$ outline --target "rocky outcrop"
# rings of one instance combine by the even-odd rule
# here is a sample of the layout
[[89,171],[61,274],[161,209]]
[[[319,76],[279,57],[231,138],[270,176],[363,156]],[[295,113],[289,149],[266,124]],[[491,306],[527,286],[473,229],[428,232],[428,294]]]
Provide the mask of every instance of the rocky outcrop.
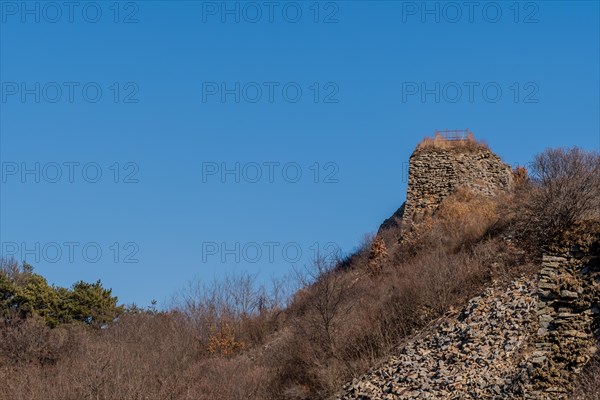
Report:
[[485,146],[476,144],[469,146],[461,146],[460,142],[453,146],[418,148],[411,156],[409,162],[409,175],[407,196],[403,214],[403,223],[407,224],[420,221],[425,215],[431,215],[442,201],[460,186],[465,186],[474,192],[492,196],[501,190],[507,190],[513,186],[513,173],[511,167],[507,165],[495,154]]
[[[600,336],[600,222],[587,221],[567,232],[543,249],[539,272],[533,276],[523,277],[506,287],[494,286],[472,299],[462,311],[453,315],[449,314],[398,347],[395,355],[363,376],[346,385],[337,399],[511,399],[544,400],[567,399],[574,383],[583,368],[597,351],[597,341]],[[413,227],[430,215],[434,215],[442,202],[459,188],[465,187],[471,192],[493,196],[514,186],[512,169],[485,146],[472,142],[449,143],[432,140],[417,148],[410,158],[407,198],[401,208],[381,226],[379,233],[401,240],[417,230],[395,229]]]
[[388,218],[384,220],[379,229],[379,233],[383,232],[382,231],[400,227],[402,223],[402,218],[404,214],[405,204],[407,203],[403,203],[394,214]]
[[473,142],[443,142],[429,141],[434,144],[424,147],[418,146],[411,156],[409,163],[408,186],[406,201],[395,213],[381,224],[378,233],[400,227],[409,227],[412,223],[421,221],[425,216],[433,214],[442,201],[460,187],[466,187],[476,193],[492,196],[503,190],[508,190],[514,185],[513,170],[486,146]]
[[510,398],[515,393],[519,366],[522,356],[520,352],[526,345],[529,333],[533,330],[536,323],[536,302],[534,281],[520,280],[513,283],[508,289],[490,288],[480,296],[473,298],[458,315],[440,320],[434,328],[409,341],[399,350],[398,355],[391,358],[381,366],[345,386],[345,393],[336,398],[345,400],[356,399],[499,399]]
[[493,287],[471,300],[461,312],[437,321],[431,329],[424,331],[401,346],[395,355],[360,378],[346,385],[338,399],[507,399],[550,400],[567,398],[573,383],[584,366],[597,350],[600,294],[600,275],[599,240],[588,246],[568,246],[566,251],[544,255],[539,273],[532,277],[518,279],[507,288]]
[[534,337],[535,352],[532,361],[534,368],[530,375],[531,385],[534,394],[533,398],[561,398],[570,388],[575,378],[597,350],[598,324],[600,293],[600,260],[596,242],[596,248],[586,249],[574,246],[567,251],[544,256],[539,276],[538,293],[539,298],[537,314],[539,327]]

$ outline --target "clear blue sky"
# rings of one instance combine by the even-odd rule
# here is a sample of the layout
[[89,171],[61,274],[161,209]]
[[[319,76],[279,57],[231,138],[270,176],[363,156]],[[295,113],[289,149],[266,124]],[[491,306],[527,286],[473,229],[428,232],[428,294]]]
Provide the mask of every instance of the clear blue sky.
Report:
[[[534,154],[550,146],[578,146],[596,150],[600,144],[599,109],[599,2],[481,2],[471,10],[459,3],[429,2],[425,10],[420,2],[367,1],[251,3],[229,2],[225,11],[219,2],[185,1],[81,2],[71,8],[60,2],[1,2],[1,155],[2,166],[0,230],[3,254],[23,255],[53,284],[68,286],[78,280],[102,280],[125,303],[149,304],[151,298],[163,302],[193,278],[210,279],[227,271],[259,272],[261,279],[284,274],[312,258],[315,242],[323,250],[331,242],[349,252],[404,201],[406,185],[403,169],[417,141],[439,129],[470,129],[510,164],[529,162]],[[234,171],[221,176],[223,168]]]

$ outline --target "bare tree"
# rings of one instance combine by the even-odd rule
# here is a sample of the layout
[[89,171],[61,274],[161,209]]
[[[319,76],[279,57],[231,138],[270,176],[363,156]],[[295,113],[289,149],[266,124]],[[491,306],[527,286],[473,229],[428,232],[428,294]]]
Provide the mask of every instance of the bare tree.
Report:
[[576,147],[568,149],[561,148],[549,149],[535,157],[532,167],[532,186],[529,200],[524,213],[523,219],[526,234],[532,234],[538,241],[545,242],[583,220],[594,219],[600,217],[600,155],[596,152],[583,150]]
[[305,305],[305,313],[299,322],[298,329],[315,343],[319,344],[320,348],[330,355],[335,355],[337,333],[345,321],[349,317],[354,304],[352,296],[352,289],[356,282],[346,274],[334,269],[340,260],[333,260],[327,257],[317,257],[311,265],[303,271],[297,271],[297,275],[301,285],[307,289],[306,295],[310,297]]

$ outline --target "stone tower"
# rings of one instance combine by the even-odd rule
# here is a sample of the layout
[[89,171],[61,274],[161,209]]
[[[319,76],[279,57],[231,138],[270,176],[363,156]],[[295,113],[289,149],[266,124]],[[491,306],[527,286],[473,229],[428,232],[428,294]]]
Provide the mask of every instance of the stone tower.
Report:
[[491,197],[499,191],[512,189],[513,183],[513,175],[512,168],[506,164],[484,144],[476,142],[470,132],[465,131],[465,136],[449,136],[436,131],[436,137],[432,139],[428,138],[419,144],[409,159],[409,171],[406,201],[395,214],[383,223],[380,230],[400,225],[407,226],[420,221],[427,215],[432,215],[443,200],[459,187],[466,186],[471,190]]

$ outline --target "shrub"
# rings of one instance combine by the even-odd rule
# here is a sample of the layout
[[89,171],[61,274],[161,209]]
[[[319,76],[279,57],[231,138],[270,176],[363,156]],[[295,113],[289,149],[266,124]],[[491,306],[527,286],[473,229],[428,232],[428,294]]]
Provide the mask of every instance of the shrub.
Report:
[[380,272],[380,271],[388,261],[389,259],[388,253],[383,237],[378,235],[374,239],[370,249],[368,265],[367,265],[369,273],[376,274]]
[[207,351],[212,355],[218,355],[226,357],[230,357],[245,348],[245,343],[237,339],[231,325],[224,321],[219,321],[219,326],[213,328],[212,333],[208,339],[206,346]]
[[61,323],[78,322],[99,327],[112,321],[123,311],[123,307],[117,305],[117,298],[112,295],[112,291],[103,287],[100,281],[93,284],[78,282],[69,289],[49,285],[45,278],[33,272],[33,267],[25,263],[20,265],[13,260],[0,260],[0,317],[16,316],[22,318],[37,316],[42,318],[51,326],[56,326]]
[[[338,260],[320,259],[299,274],[299,289],[292,298],[285,289],[294,285],[276,281],[269,289],[247,274],[231,275],[209,284],[194,283],[178,299],[169,312],[131,308],[122,312],[111,292],[96,284],[77,283],[70,289],[52,287],[29,266],[10,262],[0,264],[0,398],[37,400],[244,399],[327,399],[343,383],[364,372],[380,358],[388,355],[408,336],[464,303],[492,281],[506,282],[535,270],[520,242],[511,235],[514,231],[540,239],[598,215],[598,155],[576,149],[549,151],[536,158],[531,179],[522,168],[517,170],[517,193],[489,198],[461,188],[444,200],[436,212],[408,234],[397,225],[363,244],[352,254]],[[597,367],[591,367],[581,383],[574,399],[591,398],[598,393]],[[391,239],[405,237],[401,244]],[[89,329],[102,324],[104,329]],[[457,145],[481,146],[474,143]]]
[[500,214],[498,210],[498,204],[504,201],[507,194],[500,194],[495,198],[491,198],[473,191],[466,187],[459,187],[454,193],[443,200],[433,215],[428,216],[420,223],[412,227],[411,231],[404,234],[402,239],[400,252],[403,256],[412,255],[441,248],[454,253],[465,246],[469,246],[481,239],[500,218]]
[[571,400],[600,400],[600,359],[597,355],[586,367],[576,383],[575,388],[572,394]]
[[514,210],[518,235],[533,246],[538,246],[547,244],[582,221],[600,218],[600,155],[596,152],[583,150],[576,147],[569,149],[560,148],[547,150],[536,156],[531,168],[531,183],[523,189],[517,202],[518,209]]
[[54,329],[49,328],[46,322],[41,317],[34,317],[25,320],[17,318],[9,320],[0,321],[0,365],[21,365],[36,364],[41,365],[54,364],[66,355],[76,353],[79,347],[77,332],[69,327],[62,327]]

